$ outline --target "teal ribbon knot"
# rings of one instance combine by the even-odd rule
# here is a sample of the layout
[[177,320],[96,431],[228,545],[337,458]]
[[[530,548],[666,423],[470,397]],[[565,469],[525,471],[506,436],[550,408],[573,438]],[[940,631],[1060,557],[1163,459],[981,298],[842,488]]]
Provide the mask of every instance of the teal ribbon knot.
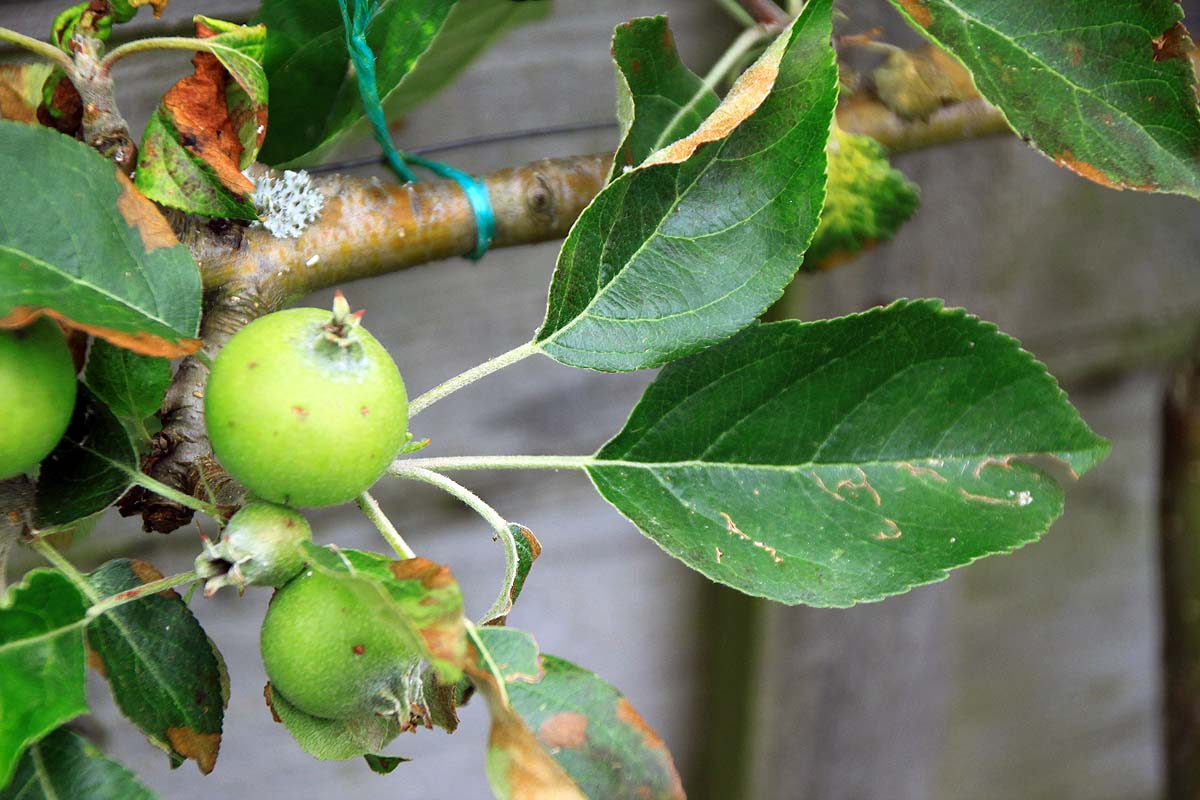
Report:
[[472,208],[476,224],[476,245],[467,258],[478,261],[486,253],[494,238],[496,224],[494,211],[484,181],[446,164],[402,152],[396,148],[387,125],[378,88],[374,54],[366,38],[368,27],[377,10],[376,0],[353,0],[354,7],[352,16],[347,6],[348,0],[338,0],[345,30],[347,51],[356,72],[358,88],[365,112],[388,163],[400,178],[407,182],[416,182],[417,177],[408,164],[420,166],[441,177],[456,181],[463,190]]

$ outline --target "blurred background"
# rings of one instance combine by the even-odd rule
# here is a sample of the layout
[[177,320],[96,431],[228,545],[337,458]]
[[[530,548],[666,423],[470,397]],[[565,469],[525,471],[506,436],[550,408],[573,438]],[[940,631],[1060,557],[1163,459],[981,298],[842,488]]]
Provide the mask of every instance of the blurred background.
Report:
[[[1048,364],[1094,429],[1114,442],[1111,458],[1068,491],[1067,512],[1040,544],[954,572],[949,580],[884,602],[845,610],[787,608],[753,601],[710,585],[662,552],[599,499],[582,473],[469,473],[462,479],[507,517],[531,527],[545,547],[509,623],[534,633],[543,649],[591,669],[624,691],[673,751],[690,797],[775,800],[1076,798],[1133,800],[1162,797],[1165,775],[1157,507],[1162,449],[1161,410],[1169,367],[1190,350],[1200,317],[1200,206],[1190,199],[1108,191],[1059,169],[1014,138],[1000,137],[904,155],[895,163],[922,188],[922,208],[894,241],[828,273],[798,279],[784,311],[805,319],[851,312],[904,296],[936,296],[995,322]],[[361,761],[319,763],[300,751],[264,708],[257,631],[269,594],[194,599],[193,609],[228,660],[233,694],[217,769],[205,778],[189,764],[176,771],[114,710],[103,682],[92,675],[89,734],[165,798],[184,800],[255,793],[292,798],[485,798],[486,709],[468,705],[459,733],[423,732],[398,739],[388,751],[416,759],[385,778],[369,772]],[[609,44],[613,25],[634,16],[667,12],[684,59],[699,73],[715,61],[740,28],[716,3],[703,0],[556,0],[549,18],[511,32],[433,101],[394,127],[402,148],[572,123],[612,121],[615,102]],[[413,395],[527,339],[540,322],[558,244],[494,251],[477,264],[457,259],[343,287],[376,336],[390,348]],[[472,386],[423,414],[413,433],[434,439],[428,454],[589,454],[618,429],[652,374],[600,375],[533,358]],[[475,617],[489,605],[503,574],[503,555],[486,525],[454,500],[422,485],[384,480],[375,495],[418,552],[453,568]],[[71,553],[85,569],[117,555],[139,554],[167,574],[188,568],[199,547],[194,525],[163,537],[113,515]],[[438,156],[477,174],[549,156],[605,151],[615,145],[615,128],[483,144]],[[190,69],[186,53],[130,57],[116,69],[121,109],[138,132],[164,90]],[[195,12],[241,22],[253,12],[255,0],[175,0],[160,22],[143,13],[114,38],[189,32]],[[349,506],[311,514],[318,542],[381,549],[372,524]],[[842,33],[884,26],[889,42],[916,43],[886,0],[839,0]],[[64,0],[9,0],[0,5],[0,24],[41,38]],[[361,136],[338,157],[378,152]],[[303,302],[328,307],[330,292]],[[358,171],[394,180],[381,168]]]

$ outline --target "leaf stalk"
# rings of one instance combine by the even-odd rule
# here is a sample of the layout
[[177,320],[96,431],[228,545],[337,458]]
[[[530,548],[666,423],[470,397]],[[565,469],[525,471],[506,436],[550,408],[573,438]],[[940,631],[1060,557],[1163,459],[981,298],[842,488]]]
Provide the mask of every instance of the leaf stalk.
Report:
[[6,28],[0,27],[0,41],[5,41],[23,48],[35,54],[53,62],[64,69],[69,76],[74,74],[74,65],[71,59],[66,53],[50,44]]
[[377,528],[383,537],[401,558],[406,560],[416,557],[416,553],[407,543],[391,521],[382,510],[377,500],[368,492],[363,492],[356,500],[357,505],[363,513]]
[[485,362],[455,377],[448,380],[417,397],[409,406],[409,418],[411,419],[430,406],[447,396],[503,368],[516,363],[538,352],[536,342],[530,341]]

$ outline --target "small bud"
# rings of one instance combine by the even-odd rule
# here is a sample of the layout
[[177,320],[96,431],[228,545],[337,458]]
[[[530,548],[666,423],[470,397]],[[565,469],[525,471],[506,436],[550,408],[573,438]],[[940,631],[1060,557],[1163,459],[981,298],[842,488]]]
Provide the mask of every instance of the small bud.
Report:
[[241,593],[247,585],[280,587],[304,569],[305,559],[302,543],[311,540],[311,528],[303,516],[292,509],[266,502],[252,502],[236,513],[224,529],[221,540],[216,544],[202,535],[203,551],[195,560],[196,574],[205,580],[204,596],[210,597],[224,586],[234,586]]
[[360,310],[351,314],[349,304],[341,290],[335,290],[335,296],[330,320],[323,327],[325,340],[336,345],[343,350],[356,343],[352,333],[361,323],[366,310]]

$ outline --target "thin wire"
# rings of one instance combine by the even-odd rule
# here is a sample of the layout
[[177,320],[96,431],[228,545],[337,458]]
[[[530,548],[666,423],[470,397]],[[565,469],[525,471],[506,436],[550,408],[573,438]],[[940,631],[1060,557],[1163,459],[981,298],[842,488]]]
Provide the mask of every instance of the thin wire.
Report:
[[[564,134],[582,133],[603,130],[615,130],[619,124],[615,121],[601,121],[599,122],[567,123],[551,126],[475,136],[410,148],[407,152],[414,155],[426,155],[532,138]],[[357,159],[352,159],[306,168],[309,173],[315,174],[345,170],[388,163],[385,156],[371,156]]]

